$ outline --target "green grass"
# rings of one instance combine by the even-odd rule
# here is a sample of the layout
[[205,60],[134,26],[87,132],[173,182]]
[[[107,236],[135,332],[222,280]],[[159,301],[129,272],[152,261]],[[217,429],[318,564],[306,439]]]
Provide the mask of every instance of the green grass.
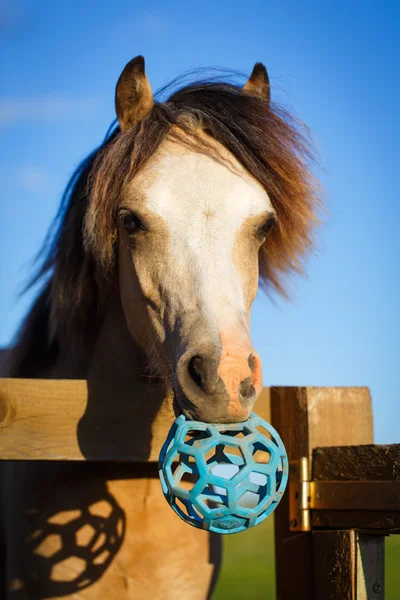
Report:
[[385,547],[385,600],[400,600],[400,535],[390,536],[386,538]]
[[244,599],[255,600],[273,600],[275,596],[275,564],[273,538],[273,518],[269,518],[261,524],[255,528],[239,534],[223,536],[223,562],[217,585],[211,600],[240,600]]
[[[275,600],[275,578],[274,571],[275,565],[273,539],[273,520],[271,516],[261,525],[244,533],[223,537],[223,561],[219,579],[212,600]],[[386,538],[385,575],[385,600],[400,600],[400,535]]]

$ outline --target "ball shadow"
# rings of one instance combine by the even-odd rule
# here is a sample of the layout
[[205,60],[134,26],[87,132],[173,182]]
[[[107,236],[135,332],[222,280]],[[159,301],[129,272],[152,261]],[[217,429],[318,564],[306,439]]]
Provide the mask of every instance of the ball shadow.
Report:
[[[126,513],[108,489],[107,480],[124,478],[142,477],[149,472],[147,465],[142,465],[132,473],[132,465],[93,464],[87,463],[41,463],[42,472],[41,477],[42,491],[39,502],[26,504],[21,531],[23,536],[22,551],[14,564],[9,589],[10,598],[17,600],[29,598],[45,598],[62,597],[74,594],[90,586],[100,579],[112,562],[123,542],[126,525]],[[45,478],[51,485],[51,489],[43,485]]]

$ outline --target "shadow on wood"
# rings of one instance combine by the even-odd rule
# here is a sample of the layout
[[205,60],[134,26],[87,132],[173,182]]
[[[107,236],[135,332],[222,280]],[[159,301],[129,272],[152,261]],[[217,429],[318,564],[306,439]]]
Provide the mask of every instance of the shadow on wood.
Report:
[[132,473],[123,473],[109,465],[81,463],[70,463],[46,462],[31,464],[21,462],[4,465],[7,474],[7,467],[13,469],[12,477],[19,485],[21,493],[18,522],[13,524],[12,541],[8,562],[12,571],[8,576],[11,598],[35,597],[40,598],[61,597],[75,593],[91,585],[99,579],[110,565],[121,545],[124,537],[126,517],[125,512],[108,489],[107,480],[111,477],[132,476]]
[[158,389],[154,391],[143,389],[143,393],[138,393],[137,388],[134,393],[127,387],[107,387],[100,381],[89,381],[87,383],[88,396],[86,408],[77,428],[77,439],[82,455],[88,460],[92,460],[102,456],[104,460],[115,460],[122,461],[127,460],[131,457],[138,461],[149,461],[153,443],[158,440],[157,432],[153,430],[163,404],[162,413],[165,425],[162,434],[161,444],[164,440],[174,418],[172,407],[172,399],[165,399],[166,392],[158,383]]

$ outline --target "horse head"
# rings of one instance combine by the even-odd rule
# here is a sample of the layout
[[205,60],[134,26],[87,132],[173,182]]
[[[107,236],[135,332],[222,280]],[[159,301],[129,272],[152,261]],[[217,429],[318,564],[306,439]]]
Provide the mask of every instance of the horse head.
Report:
[[[92,196],[86,217],[86,234],[89,247],[107,262],[101,240],[105,222],[99,214],[105,210],[114,221],[112,239],[117,241],[113,260],[118,266],[119,291],[127,327],[157,369],[171,380],[177,405],[187,416],[203,421],[220,422],[243,421],[248,417],[262,385],[262,363],[250,337],[250,314],[261,274],[279,287],[276,271],[298,266],[296,255],[309,245],[309,229],[313,217],[311,185],[300,153],[302,141],[289,123],[271,109],[269,80],[265,67],[257,62],[248,82],[241,88],[220,84],[201,84],[188,86],[163,103],[155,103],[145,71],[143,57],[137,57],[126,65],[116,86],[116,108],[120,129],[114,144],[101,158],[93,176]],[[118,174],[124,160],[128,165]]]
[[[219,81],[200,81],[182,86],[163,101],[154,99],[142,56],[128,62],[117,83],[115,101],[119,127],[115,128],[101,147],[82,163],[68,186],[58,218],[58,230],[37,278],[48,276],[45,289],[25,322],[14,359],[16,376],[31,376],[53,364],[76,362],[66,376],[85,376],[105,322],[117,297],[118,309],[111,331],[114,340],[122,333],[119,351],[131,345],[151,366],[152,370],[174,393],[176,409],[197,420],[216,422],[244,421],[249,415],[262,384],[262,363],[250,337],[250,312],[260,283],[285,295],[284,277],[293,271],[301,271],[303,255],[311,248],[319,194],[311,169],[312,153],[306,128],[270,99],[270,82],[265,67],[257,62],[247,83],[241,86]],[[105,359],[96,373],[110,369]]]

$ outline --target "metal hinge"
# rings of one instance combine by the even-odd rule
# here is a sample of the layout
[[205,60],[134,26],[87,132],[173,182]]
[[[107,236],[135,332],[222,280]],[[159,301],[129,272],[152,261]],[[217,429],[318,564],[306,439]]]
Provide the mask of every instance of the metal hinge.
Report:
[[308,457],[301,457],[300,459],[289,463],[289,527],[291,531],[310,531],[310,484],[309,461]]
[[400,511],[400,480],[380,481],[318,481],[312,481],[310,477],[310,465],[308,457],[301,457],[300,459],[289,463],[289,529],[294,532],[311,531],[311,510],[316,514],[320,511],[389,511],[394,514]]

